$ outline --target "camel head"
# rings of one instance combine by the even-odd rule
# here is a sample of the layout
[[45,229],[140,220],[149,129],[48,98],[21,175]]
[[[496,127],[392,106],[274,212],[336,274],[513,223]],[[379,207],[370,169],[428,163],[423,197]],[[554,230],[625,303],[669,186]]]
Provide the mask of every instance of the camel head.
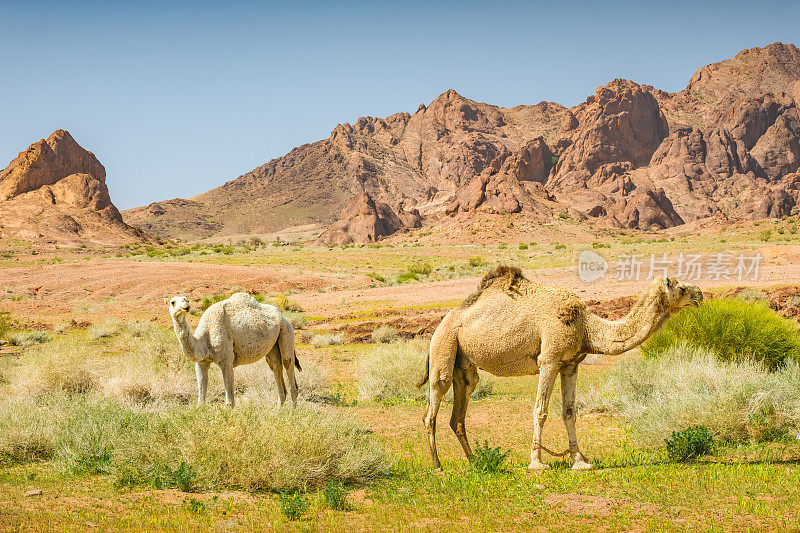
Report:
[[169,307],[169,312],[173,319],[180,320],[185,317],[186,313],[188,313],[190,309],[190,304],[189,299],[185,296],[176,296],[170,299],[165,299],[165,303],[167,303]]
[[670,307],[670,315],[676,314],[686,307],[693,307],[697,308],[703,300],[703,296],[701,291],[697,286],[687,283],[682,282],[674,278],[668,277],[664,279],[659,278],[655,282],[661,284]]

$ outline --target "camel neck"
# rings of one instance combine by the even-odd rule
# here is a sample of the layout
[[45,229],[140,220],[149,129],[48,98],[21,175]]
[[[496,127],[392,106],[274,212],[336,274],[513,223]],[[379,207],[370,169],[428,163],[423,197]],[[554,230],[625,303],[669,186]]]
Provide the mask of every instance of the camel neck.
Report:
[[203,355],[198,348],[197,343],[187,319],[185,316],[179,320],[173,318],[174,330],[184,352],[188,357],[195,361],[200,361],[203,359]]
[[637,300],[626,317],[620,320],[614,321],[606,320],[589,313],[587,324],[587,329],[590,352],[613,355],[622,353],[637,347],[647,340],[654,333],[663,326],[670,316],[670,309],[664,290],[660,284],[655,284]]

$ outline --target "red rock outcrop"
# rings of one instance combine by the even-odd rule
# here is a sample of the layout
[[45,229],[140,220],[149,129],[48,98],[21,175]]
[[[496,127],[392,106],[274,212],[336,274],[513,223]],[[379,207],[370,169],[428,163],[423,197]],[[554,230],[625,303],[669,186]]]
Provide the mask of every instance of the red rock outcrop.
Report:
[[58,130],[45,140],[41,140],[33,144],[10,163],[0,174],[0,234],[29,240],[71,244],[85,243],[112,244],[141,240],[145,237],[142,232],[125,224],[120,213],[111,201],[105,181],[106,170],[93,154],[85,150],[64,130]]
[[[318,242],[322,244],[335,244],[339,245],[358,244],[366,244],[375,242],[407,227],[403,219],[395,213],[389,205],[381,202],[375,202],[367,192],[361,192],[347,203],[339,220],[333,224],[319,236]],[[405,214],[407,222],[421,225],[418,212]]]
[[670,93],[622,79],[612,80],[571,110],[551,102],[503,108],[471,100],[450,89],[412,114],[400,112],[385,118],[367,117],[336,126],[328,139],[302,146],[218,188],[188,200],[173,200],[126,212],[127,219],[164,236],[201,237],[217,234],[265,233],[293,225],[315,223],[326,227],[337,220],[348,200],[364,191],[377,202],[396,206],[399,198],[405,206],[395,213],[404,223],[453,224],[445,215],[455,216],[461,226],[480,213],[505,213],[539,222],[570,212],[573,220],[589,216],[593,223],[642,229],[665,228],[707,217],[740,218],[781,216],[800,202],[794,177],[800,169],[800,51],[793,45],[776,43],[740,52],[736,57],[698,69],[683,92]]

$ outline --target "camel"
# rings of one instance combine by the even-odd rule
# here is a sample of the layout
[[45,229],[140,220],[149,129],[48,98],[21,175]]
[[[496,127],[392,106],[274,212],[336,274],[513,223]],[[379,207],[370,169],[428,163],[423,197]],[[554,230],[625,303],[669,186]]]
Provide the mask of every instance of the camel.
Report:
[[[666,321],[685,307],[697,307],[704,297],[696,286],[672,279],[655,278],[624,319],[612,321],[594,315],[573,291],[540,285],[526,279],[519,268],[500,266],[484,276],[477,291],[445,316],[434,332],[431,342],[425,377],[418,383],[420,387],[429,381],[429,396],[424,421],[434,468],[441,470],[435,439],[437,413],[442,399],[452,384],[454,391],[454,402],[450,424],[468,460],[472,461],[473,454],[468,441],[464,424],[468,401],[479,379],[478,368],[498,376],[540,375],[534,412],[530,470],[536,471],[548,468],[542,461],[542,449],[555,456],[570,456],[574,470],[593,468],[580,450],[576,436],[574,407],[578,365],[589,354],[616,355],[637,347],[663,326]],[[542,447],[541,438],[556,377],[560,373],[563,404],[562,416],[569,437],[569,449],[558,455]]]
[[249,364],[265,358],[274,375],[279,395],[279,407],[285,403],[286,391],[283,375],[284,368],[290,385],[293,405],[297,403],[298,388],[294,370],[302,370],[295,353],[293,328],[277,307],[260,303],[247,293],[239,292],[222,301],[213,304],[202,315],[195,332],[192,332],[186,316],[190,309],[189,299],[184,296],[177,296],[167,300],[176,335],[185,354],[195,361],[198,390],[198,404],[205,403],[209,368],[212,362],[218,365],[222,371],[227,405],[234,407],[234,384],[233,367]]

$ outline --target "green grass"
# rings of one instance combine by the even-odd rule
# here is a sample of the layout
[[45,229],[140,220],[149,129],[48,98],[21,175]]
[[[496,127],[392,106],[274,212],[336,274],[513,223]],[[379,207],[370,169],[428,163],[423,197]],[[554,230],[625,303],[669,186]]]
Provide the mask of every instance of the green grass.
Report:
[[800,336],[794,323],[779,316],[763,302],[734,299],[713,299],[702,303],[699,308],[685,310],[668,321],[665,327],[650,338],[641,348],[647,356],[654,356],[673,345],[682,341],[696,346],[710,349],[724,361],[753,360],[771,371],[782,367],[788,359],[800,363]]

